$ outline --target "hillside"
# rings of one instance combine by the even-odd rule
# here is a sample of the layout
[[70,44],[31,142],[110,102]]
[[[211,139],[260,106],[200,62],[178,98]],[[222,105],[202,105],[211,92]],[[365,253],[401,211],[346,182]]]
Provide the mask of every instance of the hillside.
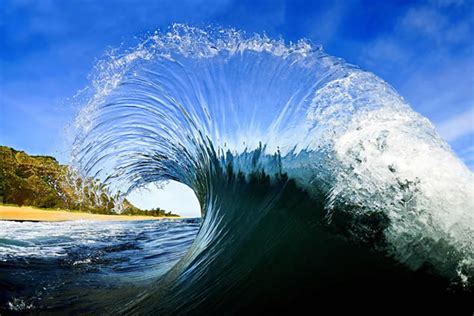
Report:
[[[106,188],[93,179],[84,179],[73,181],[67,178],[68,166],[59,164],[55,158],[50,156],[35,156],[4,146],[0,146],[0,203],[30,206],[46,208],[77,210],[93,213],[104,214],[111,214],[116,202],[114,198],[107,194]],[[146,211],[140,210],[125,200],[123,206],[123,213],[133,215],[178,216],[158,208],[154,210]]]

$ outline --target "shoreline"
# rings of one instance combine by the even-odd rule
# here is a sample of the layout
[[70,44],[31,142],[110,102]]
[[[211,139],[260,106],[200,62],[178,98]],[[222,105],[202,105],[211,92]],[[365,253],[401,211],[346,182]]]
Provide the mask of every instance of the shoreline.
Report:
[[174,219],[181,219],[184,217],[160,217],[136,215],[109,215],[85,213],[76,211],[56,210],[48,210],[40,209],[28,206],[18,206],[0,205],[0,221],[37,222],[50,222],[73,221],[79,220],[100,221],[136,221],[151,220]]

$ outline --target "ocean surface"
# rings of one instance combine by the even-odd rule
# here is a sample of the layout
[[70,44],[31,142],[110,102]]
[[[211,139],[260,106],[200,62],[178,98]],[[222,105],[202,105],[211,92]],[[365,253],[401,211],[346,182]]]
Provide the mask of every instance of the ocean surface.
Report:
[[102,313],[120,304],[126,305],[127,301],[132,300],[144,291],[182,257],[193,241],[199,228],[200,219],[181,219],[173,220],[110,222],[73,221],[69,222],[20,222],[0,221],[0,315],[14,314],[45,313],[61,314]]

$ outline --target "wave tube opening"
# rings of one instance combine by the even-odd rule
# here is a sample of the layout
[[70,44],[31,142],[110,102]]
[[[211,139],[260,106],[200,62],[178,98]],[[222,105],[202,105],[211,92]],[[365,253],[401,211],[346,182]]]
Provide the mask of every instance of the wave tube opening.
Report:
[[201,212],[199,202],[193,191],[187,186],[175,181],[169,181],[163,184],[159,184],[151,183],[141,188],[136,189],[126,196],[127,200],[133,204],[136,207],[149,210],[157,208],[185,217],[197,218],[201,216]]

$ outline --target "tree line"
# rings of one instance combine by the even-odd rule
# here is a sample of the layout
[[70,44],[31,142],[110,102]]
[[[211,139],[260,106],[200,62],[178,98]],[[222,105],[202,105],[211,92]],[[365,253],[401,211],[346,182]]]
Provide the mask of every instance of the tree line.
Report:
[[77,210],[91,213],[104,214],[115,214],[114,210],[119,206],[122,214],[135,215],[164,216],[179,216],[158,208],[149,210],[140,210],[126,200],[122,200],[110,194],[108,188],[95,179],[74,177],[70,177],[71,170],[68,166],[60,164],[53,156],[35,156],[4,146],[0,146],[0,204],[12,204],[22,206],[33,206],[41,208]]

